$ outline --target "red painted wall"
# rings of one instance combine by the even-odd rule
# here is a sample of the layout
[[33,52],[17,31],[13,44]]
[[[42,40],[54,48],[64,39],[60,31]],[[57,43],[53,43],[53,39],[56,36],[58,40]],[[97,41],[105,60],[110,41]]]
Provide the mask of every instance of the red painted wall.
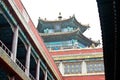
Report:
[[105,76],[103,75],[97,75],[95,76],[68,76],[62,78],[65,80],[105,80]]
[[96,53],[103,52],[103,49],[101,48],[97,48],[95,49],[86,49],[78,50],[80,49],[76,50],[71,50],[59,51],[50,52],[52,56],[53,54],[53,56],[56,55],[62,55],[75,54],[88,54],[92,53],[92,54]]

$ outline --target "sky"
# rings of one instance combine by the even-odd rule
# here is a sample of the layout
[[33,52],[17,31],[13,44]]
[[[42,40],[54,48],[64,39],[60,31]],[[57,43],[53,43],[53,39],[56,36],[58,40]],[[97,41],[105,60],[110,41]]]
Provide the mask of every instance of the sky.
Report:
[[39,16],[42,19],[52,20],[52,21],[57,19],[59,15],[59,12],[61,12],[61,14],[63,18],[63,19],[67,19],[71,16],[75,15],[76,18],[78,22],[79,22],[85,25],[89,24],[90,26],[90,28],[89,29],[85,31],[84,35],[89,38],[90,38],[94,41],[100,40],[101,44],[102,43],[101,38],[101,30],[100,25],[99,16],[96,0],[21,0],[27,11],[36,27],[37,27]]

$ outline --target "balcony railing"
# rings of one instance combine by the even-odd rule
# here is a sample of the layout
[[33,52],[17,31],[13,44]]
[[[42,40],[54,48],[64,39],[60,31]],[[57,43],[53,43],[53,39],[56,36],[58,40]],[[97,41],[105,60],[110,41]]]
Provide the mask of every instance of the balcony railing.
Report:
[[[0,39],[0,47],[7,53],[10,58],[11,58],[11,54],[13,54],[4,44]],[[23,65],[16,57],[16,63],[25,73],[25,66],[23,66]],[[30,76],[31,80],[37,80],[32,76],[29,72],[29,78]]]
[[21,62],[17,59],[16,58],[16,62],[19,67],[24,71],[25,71],[25,68]]
[[33,80],[36,80],[31,73],[29,73],[29,77]]
[[11,57],[12,52],[3,44],[1,40],[0,41],[0,47]]

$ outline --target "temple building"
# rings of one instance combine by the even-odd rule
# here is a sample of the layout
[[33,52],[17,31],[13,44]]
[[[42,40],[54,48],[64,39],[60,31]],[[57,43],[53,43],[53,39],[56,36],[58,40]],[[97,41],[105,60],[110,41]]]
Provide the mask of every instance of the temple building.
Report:
[[74,15],[68,19],[62,19],[61,12],[58,17],[58,20],[53,21],[49,21],[45,19],[45,20],[39,18],[38,23],[37,29],[45,44],[53,58],[61,73],[65,80],[75,80],[73,79],[80,80],[93,80],[91,79],[98,80],[105,80],[104,75],[104,68],[103,57],[103,53],[102,48],[98,48],[98,47],[100,44],[99,40],[97,41],[96,42],[90,39],[83,35],[83,33],[91,26],[87,25],[84,25],[78,22],[75,17]]
[[51,21],[43,20],[39,18],[38,23],[37,30],[31,19],[27,11],[21,1],[22,0],[0,0],[0,80],[105,80],[104,70],[103,59],[103,49],[98,47],[100,43],[99,41],[93,41],[90,39],[84,36],[83,34],[90,26],[88,25],[84,25],[80,23],[76,20],[75,16],[68,18],[70,19],[63,20],[61,14],[58,16],[58,20],[54,21]]
[[82,34],[91,26],[87,25],[83,25],[78,22],[75,17],[75,16],[68,18],[70,19],[62,20],[62,16],[60,15],[59,14],[58,19],[57,21],[50,21],[39,19],[38,26],[37,28],[40,34],[40,35],[43,39],[48,49],[53,50],[68,49],[77,48],[79,49],[89,47],[93,47],[91,46],[95,47],[99,45],[100,44],[98,40],[98,42],[95,42],[89,39]]

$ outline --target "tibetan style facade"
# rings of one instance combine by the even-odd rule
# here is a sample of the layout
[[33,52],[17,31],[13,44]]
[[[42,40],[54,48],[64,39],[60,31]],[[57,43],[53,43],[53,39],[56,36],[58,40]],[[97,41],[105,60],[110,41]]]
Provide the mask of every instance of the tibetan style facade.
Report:
[[49,52],[52,56],[62,75],[64,79],[65,80],[105,80],[104,75],[104,68],[103,57],[103,53],[102,48],[97,48],[98,45],[99,47],[100,42],[98,41],[95,42],[88,38],[83,35],[83,33],[91,26],[87,25],[83,25],[76,20],[75,16],[71,17],[68,19],[62,20],[62,16],[60,14],[58,17],[58,20],[54,21],[43,20],[39,18],[38,23],[37,30],[38,30],[41,37],[42,37],[45,44],[49,51]]

